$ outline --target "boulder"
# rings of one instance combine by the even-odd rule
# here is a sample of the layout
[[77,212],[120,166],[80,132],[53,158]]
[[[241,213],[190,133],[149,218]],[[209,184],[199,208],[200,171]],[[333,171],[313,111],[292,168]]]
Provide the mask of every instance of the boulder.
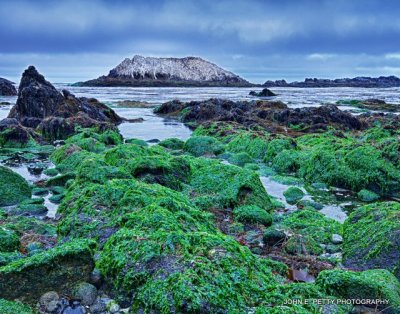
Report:
[[78,98],[66,90],[63,90],[61,94],[50,82],[46,81],[43,75],[39,74],[35,67],[31,66],[23,73],[19,89],[17,102],[10,112],[8,118],[14,118],[24,127],[34,129],[44,135],[45,138],[53,140],[66,138],[74,133],[76,127],[98,127],[104,129],[120,123],[124,120],[116,114],[113,110],[95,99],[82,97]]
[[60,294],[69,293],[75,284],[84,280],[89,280],[90,275],[94,268],[93,251],[92,251],[94,243],[86,240],[73,240],[75,241],[65,243],[52,249],[38,253],[30,257],[13,262],[5,266],[0,268],[0,298],[11,300],[18,299],[29,304],[35,304],[44,292],[49,291],[54,291]]
[[400,279],[400,222],[399,218],[400,204],[396,202],[379,202],[360,207],[350,214],[343,226],[343,263],[345,266],[355,270],[363,270],[380,268],[389,270],[394,273],[397,278]]
[[338,270],[334,270],[324,270],[319,275],[316,282],[326,293],[343,299],[348,299],[369,300],[388,300],[389,304],[380,304],[378,305],[372,304],[366,305],[375,309],[379,309],[381,313],[399,313],[400,309],[400,283],[389,271],[380,269],[357,272]]
[[264,88],[262,91],[258,92],[254,91],[250,91],[249,95],[251,96],[262,97],[270,97],[277,96],[277,94],[276,94],[267,88]]
[[0,96],[13,96],[17,95],[17,91],[12,82],[3,78],[0,78]]
[[23,177],[9,169],[0,165],[0,206],[7,206],[14,205],[18,203],[31,197],[31,189],[27,181]]

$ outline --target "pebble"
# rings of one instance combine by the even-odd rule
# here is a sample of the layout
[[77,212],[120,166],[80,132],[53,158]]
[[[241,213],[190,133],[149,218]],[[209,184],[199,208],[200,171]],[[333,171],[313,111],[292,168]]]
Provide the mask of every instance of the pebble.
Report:
[[95,302],[97,295],[97,290],[95,286],[89,283],[83,282],[82,282],[75,287],[74,292],[74,298],[81,300],[81,304],[84,305],[91,305]]
[[59,298],[59,297],[58,293],[54,291],[51,291],[44,294],[40,297],[39,303],[41,307],[42,308],[48,312],[50,312],[54,311],[54,302],[57,306]]
[[337,234],[333,234],[332,236],[332,240],[331,238],[333,244],[339,244],[343,242],[343,239],[341,235]]

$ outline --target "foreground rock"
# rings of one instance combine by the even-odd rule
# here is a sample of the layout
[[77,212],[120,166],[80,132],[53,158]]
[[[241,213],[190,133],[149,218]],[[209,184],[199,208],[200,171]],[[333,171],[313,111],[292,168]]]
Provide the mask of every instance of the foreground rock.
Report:
[[78,98],[65,90],[61,93],[50,83],[31,65],[23,74],[20,85],[17,102],[10,112],[8,118],[17,120],[20,125],[16,127],[19,131],[21,127],[33,129],[38,132],[46,138],[51,140],[60,139],[64,139],[75,132],[76,127],[98,127],[101,129],[111,128],[123,120],[110,108],[94,99],[90,99],[82,97]]
[[379,313],[399,313],[400,309],[400,283],[388,270],[377,269],[360,272],[353,272],[341,270],[326,270],[320,273],[317,279],[317,284],[328,293],[342,299],[353,299],[373,302],[377,300],[388,300],[388,304],[366,304],[366,307],[370,308],[371,312],[375,313],[376,309],[380,309]]
[[396,202],[388,202],[386,203],[376,203],[360,207],[352,213],[346,221],[344,226],[343,262],[346,267],[357,270],[362,270],[379,268],[386,269],[394,273],[394,275],[400,280],[400,223],[399,219],[400,205]]
[[85,240],[76,240],[64,244],[54,248],[17,261],[0,268],[0,298],[11,300],[18,299],[29,304],[36,304],[43,292],[50,291],[55,291],[62,294],[69,292],[76,283],[83,281],[88,281],[95,265],[92,256],[93,243]]
[[17,91],[12,82],[3,78],[0,78],[0,96],[13,96],[17,95]]
[[376,78],[368,77],[360,77],[350,78],[336,79],[332,80],[328,79],[307,78],[302,82],[297,81],[289,83],[284,80],[270,81],[266,81],[263,85],[267,87],[301,87],[305,88],[336,87],[350,87],[379,88],[396,87],[400,86],[400,78],[393,76],[381,76]]
[[173,58],[155,58],[136,55],[131,59],[126,59],[109,72],[108,76],[102,76],[96,79],[78,83],[79,86],[241,86],[250,86],[254,85],[231,72],[225,70],[212,63],[197,57]]
[[14,205],[18,203],[31,197],[31,189],[27,181],[23,177],[9,169],[0,165],[0,206],[7,206]]
[[326,130],[330,127],[343,130],[358,130],[363,128],[363,122],[356,117],[339,109],[333,105],[328,105],[319,107],[289,108],[285,103],[271,101],[237,102],[221,99],[210,99],[205,101],[194,101],[185,103],[177,100],[165,103],[155,110],[155,113],[179,116],[183,122],[196,126],[206,123],[210,123],[219,121],[230,122],[235,122],[247,127],[262,127],[266,130],[272,133],[289,133],[290,129],[306,133],[322,131]]

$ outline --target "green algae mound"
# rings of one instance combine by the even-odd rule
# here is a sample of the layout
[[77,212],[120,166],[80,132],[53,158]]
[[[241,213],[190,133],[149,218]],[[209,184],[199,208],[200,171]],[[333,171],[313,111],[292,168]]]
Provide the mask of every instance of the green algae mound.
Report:
[[345,222],[343,228],[343,236],[344,240],[343,247],[343,259],[344,265],[353,269],[362,270],[378,268],[386,269],[394,273],[397,278],[400,279],[400,206],[399,202],[383,202],[381,203],[374,203],[357,208],[354,212],[352,212]]
[[9,169],[0,165],[0,206],[5,206],[14,205],[18,203],[31,197],[31,189],[28,183],[23,177]]

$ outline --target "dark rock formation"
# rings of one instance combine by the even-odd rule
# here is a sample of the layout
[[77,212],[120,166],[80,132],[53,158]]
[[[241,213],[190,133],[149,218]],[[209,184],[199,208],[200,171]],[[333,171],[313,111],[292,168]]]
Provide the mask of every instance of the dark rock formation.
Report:
[[254,85],[235,74],[225,70],[212,63],[197,57],[175,58],[159,58],[145,57],[136,55],[131,59],[126,59],[109,72],[108,76],[103,76],[89,81],[76,83],[76,85],[83,86],[187,86],[201,87],[216,86],[254,86]]
[[84,97],[78,98],[64,89],[61,93],[50,83],[31,65],[23,74],[19,88],[17,103],[11,110],[8,118],[12,118],[17,120],[21,126],[39,131],[47,138],[52,140],[65,138],[74,133],[76,126],[87,127],[92,127],[96,126],[103,128],[111,127],[123,121],[113,110],[95,99],[89,99]]
[[252,91],[251,90],[249,94],[250,96],[263,97],[268,97],[277,96],[276,94],[267,88],[265,88],[260,92]]
[[3,78],[0,78],[0,96],[13,96],[17,95],[17,91],[12,82]]
[[237,102],[220,99],[211,99],[204,101],[195,101],[184,103],[177,100],[165,103],[156,109],[155,113],[179,116],[183,109],[185,109],[183,114],[181,114],[181,120],[193,126],[205,123],[209,123],[217,121],[229,121],[238,123],[248,127],[263,127],[270,132],[287,133],[290,128],[306,133],[324,130],[331,126],[343,130],[357,130],[363,128],[363,121],[352,115],[339,109],[334,105],[329,105],[318,107],[290,108],[284,103],[277,101],[267,101]]
[[306,88],[335,87],[360,87],[369,88],[378,87],[382,88],[391,87],[400,87],[400,78],[393,76],[381,76],[376,78],[366,77],[345,78],[332,80],[328,79],[307,78],[302,82],[297,81],[288,83],[285,80],[267,81],[262,86],[271,87],[302,87]]

